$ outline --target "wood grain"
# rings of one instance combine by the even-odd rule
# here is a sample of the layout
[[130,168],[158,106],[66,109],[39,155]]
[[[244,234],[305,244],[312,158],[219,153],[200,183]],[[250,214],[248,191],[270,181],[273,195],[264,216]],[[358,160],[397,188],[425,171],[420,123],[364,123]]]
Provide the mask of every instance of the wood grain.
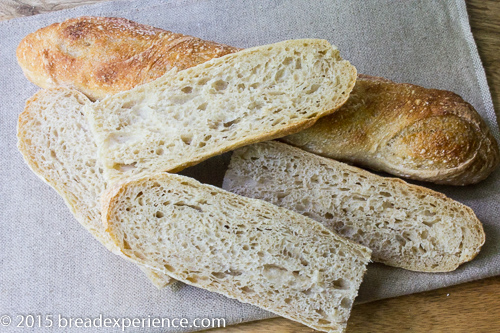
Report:
[[[380,332],[389,333],[411,332],[420,333],[435,332],[452,333],[491,333],[500,331],[500,302],[498,298],[500,291],[500,276],[470,283],[418,294],[379,301],[355,306],[348,324],[347,333],[376,333]],[[209,332],[239,333],[254,332],[267,333],[276,332],[285,333],[312,332],[316,331],[302,325],[283,318],[275,318],[228,327],[224,329],[214,329]]]
[[[355,306],[348,325],[348,333],[359,333],[382,332],[386,333],[413,332],[430,332],[485,333],[500,332],[500,277],[492,278],[428,292],[379,301]],[[500,0],[466,0],[472,30],[487,76],[497,115],[500,119]],[[31,15],[100,2],[103,0],[0,0],[0,20]],[[315,332],[302,325],[283,318],[275,318],[218,329],[210,330],[211,332],[238,333],[254,332],[267,333],[282,333]]]

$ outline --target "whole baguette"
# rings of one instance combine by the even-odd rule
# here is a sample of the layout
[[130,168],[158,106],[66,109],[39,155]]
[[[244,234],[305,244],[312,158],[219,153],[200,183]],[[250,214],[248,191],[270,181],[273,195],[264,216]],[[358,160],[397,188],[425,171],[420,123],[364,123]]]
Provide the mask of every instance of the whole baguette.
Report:
[[[82,112],[83,107],[90,102],[88,98],[80,92],[63,88],[56,88],[40,91],[27,101],[25,109],[19,116],[17,129],[18,147],[25,161],[35,174],[54,189],[64,200],[66,204],[77,220],[100,242],[110,251],[119,253],[104,228],[101,222],[100,196],[107,186],[102,173],[102,166],[97,157],[97,148]],[[172,281],[171,277],[142,266],[139,266],[158,288],[163,288]]]
[[[457,95],[447,91],[422,88],[414,85],[397,83],[381,78],[360,76],[348,102],[340,111],[325,119],[305,133],[286,138],[287,142],[321,155],[383,171],[406,178],[451,185],[464,185],[476,183],[487,177],[499,164],[498,144],[491,135],[487,126],[471,105]],[[240,49],[171,32],[119,18],[91,17],[80,17],[53,24],[24,37],[17,50],[18,61],[28,79],[43,88],[61,86],[73,88],[83,92],[93,100],[151,81],[161,76],[174,67],[183,70],[211,59],[235,52]]]
[[176,172],[209,158],[248,144],[280,137],[302,130],[312,125],[322,116],[332,113],[346,101],[356,79],[356,70],[348,61],[342,60],[337,49],[324,40],[313,39],[287,41],[248,49],[218,58],[179,72],[172,71],[156,80],[119,93],[87,106],[85,112],[98,147],[99,158],[103,161],[104,175],[108,182],[116,182],[134,175],[145,174],[152,171]]
[[182,282],[249,303],[322,331],[333,332],[343,332],[355,297],[370,258],[370,250],[334,234],[312,219],[262,201],[239,196],[210,185],[204,185],[190,178],[172,174],[160,173],[126,181],[103,195],[103,223],[107,226],[106,230],[124,255],[136,262],[163,272]]
[[485,240],[483,226],[470,208],[447,197],[440,193],[393,178],[385,178],[346,164],[318,156],[280,142],[265,142],[240,148],[234,152],[223,182],[223,188],[237,194],[266,201],[302,214],[320,222],[330,230],[353,241],[368,247],[373,251],[373,260],[412,271],[441,272],[453,271],[462,263],[472,260],[479,252]]
[[425,88],[409,84],[396,83],[386,79],[364,75],[359,75],[356,85],[346,103],[334,114],[320,119],[314,126],[299,133],[283,138],[283,141],[313,153],[411,179],[450,185],[466,185],[476,183],[484,179],[497,168],[500,161],[498,144],[483,120],[470,104],[452,92]]

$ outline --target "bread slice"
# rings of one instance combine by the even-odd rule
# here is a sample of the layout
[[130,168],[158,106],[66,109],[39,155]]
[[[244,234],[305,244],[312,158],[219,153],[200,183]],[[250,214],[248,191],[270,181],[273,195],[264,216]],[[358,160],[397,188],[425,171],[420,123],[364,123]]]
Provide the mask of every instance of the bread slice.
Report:
[[[111,251],[117,252],[116,247],[104,230],[101,219],[99,198],[106,186],[102,173],[102,167],[97,157],[97,148],[89,129],[82,111],[83,106],[89,102],[88,98],[77,91],[61,88],[40,91],[27,101],[25,110],[19,116],[17,133],[18,139],[18,148],[26,162],[33,172],[57,191],[78,221],[99,241]],[[166,286],[171,280],[169,277],[146,268],[141,267],[153,283],[159,288]]]
[[476,183],[484,179],[499,166],[500,158],[498,144],[484,121],[473,107],[456,94],[448,91],[425,88],[410,84],[396,83],[383,78],[360,75],[348,101],[335,113],[319,120],[315,125],[304,131],[285,137],[283,141],[313,153],[339,160],[383,171],[399,176],[412,179],[450,185],[464,185]]
[[310,126],[320,117],[332,112],[346,101],[356,79],[356,69],[348,62],[341,59],[337,49],[324,40],[307,39],[288,41],[249,49],[215,59],[177,73],[170,72],[157,80],[111,96],[86,108],[86,113],[99,148],[99,158],[103,161],[105,178],[111,182],[152,171],[165,171],[176,172],[214,156],[247,144],[290,134]]
[[461,264],[475,258],[485,240],[482,225],[470,208],[451,199],[442,194],[422,187],[409,184],[399,179],[381,177],[349,165],[312,154],[279,142],[266,142],[238,149],[234,152],[223,183],[223,189],[252,198],[257,198],[302,214],[317,220],[329,229],[351,240],[369,247],[373,252],[373,260],[393,266],[415,271],[432,272],[445,272],[454,270]]
[[370,250],[336,235],[309,218],[262,201],[239,196],[210,185],[206,185],[187,177],[168,173],[159,173],[128,181],[111,189],[103,195],[103,221],[107,226],[106,230],[124,255],[136,262],[166,273],[178,280],[252,304],[319,330],[341,333],[345,328],[349,313],[370,257]]

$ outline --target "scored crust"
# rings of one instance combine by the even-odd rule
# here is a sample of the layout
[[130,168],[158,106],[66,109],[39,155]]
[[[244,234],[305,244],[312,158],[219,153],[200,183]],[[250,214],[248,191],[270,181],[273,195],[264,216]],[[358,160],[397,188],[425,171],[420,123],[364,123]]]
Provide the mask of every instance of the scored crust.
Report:
[[333,114],[321,119],[312,127],[299,133],[286,137],[282,141],[316,154],[386,172],[402,177],[418,180],[450,185],[464,185],[476,183],[484,179],[498,166],[500,159],[498,145],[484,121],[473,107],[458,95],[448,91],[425,88],[410,84],[396,83],[386,79],[364,75],[359,75],[357,82],[347,102]]

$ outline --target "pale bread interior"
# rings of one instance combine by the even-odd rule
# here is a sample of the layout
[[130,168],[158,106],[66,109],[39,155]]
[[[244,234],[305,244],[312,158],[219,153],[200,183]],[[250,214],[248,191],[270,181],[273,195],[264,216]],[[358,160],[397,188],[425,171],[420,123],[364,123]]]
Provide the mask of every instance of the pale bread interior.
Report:
[[114,188],[104,196],[103,218],[109,233],[124,255],[137,262],[168,274],[178,280],[249,303],[317,329],[332,332],[343,332],[352,305],[370,257],[370,250],[336,235],[312,219],[265,202],[236,195],[213,186],[202,184],[190,178],[172,174],[160,173],[129,181]]
[[351,240],[369,247],[373,252],[373,260],[414,271],[443,272],[455,270],[459,265],[474,258],[478,254],[485,239],[482,225],[470,208],[443,195],[420,186],[412,185],[398,179],[381,177],[358,168],[312,154],[279,142],[266,142],[241,148],[234,152],[222,188],[244,196],[261,199],[271,203],[300,213],[320,222],[329,229]]

